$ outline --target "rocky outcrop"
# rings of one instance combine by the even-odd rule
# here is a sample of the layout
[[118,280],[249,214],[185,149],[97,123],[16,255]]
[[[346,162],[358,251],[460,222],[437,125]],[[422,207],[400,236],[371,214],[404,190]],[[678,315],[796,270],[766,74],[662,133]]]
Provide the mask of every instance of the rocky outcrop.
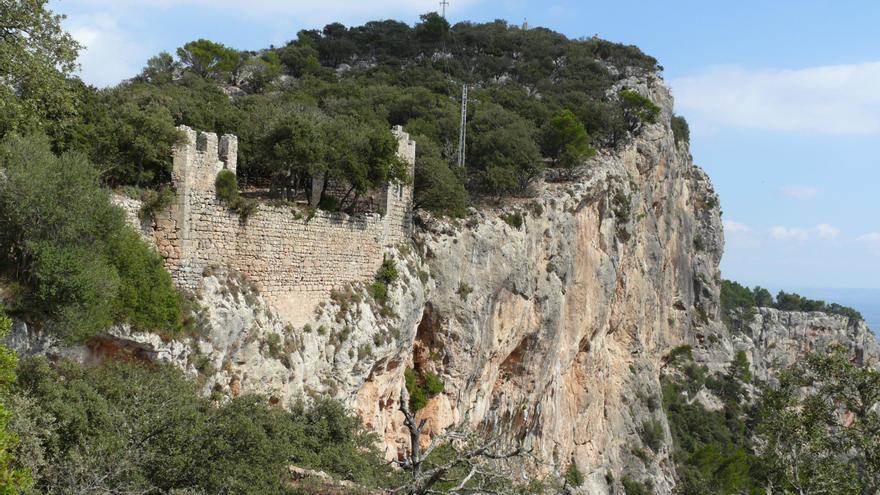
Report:
[[858,364],[880,368],[880,344],[865,322],[840,315],[817,312],[796,312],[782,311],[770,308],[759,308],[753,313],[739,313],[732,322],[730,338],[722,343],[728,343],[734,352],[743,350],[749,358],[752,374],[762,381],[772,380],[779,371],[793,364],[801,356],[811,353],[823,353],[838,345]]

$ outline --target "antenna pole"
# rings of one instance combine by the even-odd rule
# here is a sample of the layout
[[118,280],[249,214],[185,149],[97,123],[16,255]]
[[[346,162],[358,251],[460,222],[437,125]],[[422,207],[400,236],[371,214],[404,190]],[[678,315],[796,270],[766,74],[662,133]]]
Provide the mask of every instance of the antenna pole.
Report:
[[458,155],[458,166],[463,170],[465,166],[466,142],[467,115],[468,95],[468,86],[465,82],[462,87],[461,115],[460,126],[459,144]]

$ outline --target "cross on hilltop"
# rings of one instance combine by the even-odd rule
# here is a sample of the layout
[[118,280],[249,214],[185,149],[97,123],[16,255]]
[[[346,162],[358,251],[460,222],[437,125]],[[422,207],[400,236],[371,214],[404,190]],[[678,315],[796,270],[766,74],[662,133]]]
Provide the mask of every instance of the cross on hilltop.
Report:
[[446,8],[449,4],[448,0],[441,0],[440,3],[442,10],[442,16],[445,20],[446,16]]

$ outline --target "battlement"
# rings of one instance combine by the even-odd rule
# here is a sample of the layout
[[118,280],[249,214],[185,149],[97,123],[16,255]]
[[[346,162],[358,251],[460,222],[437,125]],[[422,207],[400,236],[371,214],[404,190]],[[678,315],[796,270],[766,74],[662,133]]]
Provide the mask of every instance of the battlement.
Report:
[[180,125],[177,129],[185,135],[183,141],[174,146],[172,153],[173,157],[173,168],[172,177],[178,190],[195,187],[213,193],[216,176],[222,170],[231,170],[234,174],[237,169],[238,138],[230,133],[219,138],[215,133],[205,132],[198,132],[186,126]]
[[[407,241],[411,234],[413,193],[411,183],[394,181],[372,195],[377,209],[372,212],[352,215],[319,211],[305,215],[286,206],[277,206],[261,203],[245,222],[216,198],[215,176],[222,170],[237,171],[237,136],[198,132],[186,126],[179,126],[185,138],[173,148],[173,179],[176,191],[176,201],[168,215],[157,218],[152,237],[178,287],[198,291],[205,269],[212,266],[222,266],[238,271],[256,285],[282,316],[292,322],[305,323],[312,314],[315,305],[329,299],[330,292],[352,282],[364,282],[372,280],[384,257],[384,250]],[[401,126],[390,130],[398,142],[398,155],[406,162],[409,176],[414,172],[416,144]]]

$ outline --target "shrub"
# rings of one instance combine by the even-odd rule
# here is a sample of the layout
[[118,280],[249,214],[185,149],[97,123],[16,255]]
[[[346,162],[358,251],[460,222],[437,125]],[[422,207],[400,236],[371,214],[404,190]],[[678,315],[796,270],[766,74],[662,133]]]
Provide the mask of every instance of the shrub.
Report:
[[502,219],[510,226],[516,229],[520,229],[523,224],[523,215],[518,211],[516,212],[502,215]]
[[563,478],[567,484],[573,487],[577,488],[583,485],[585,480],[582,473],[577,466],[576,462],[571,462],[563,474]]
[[405,385],[409,394],[409,404],[410,410],[414,413],[423,408],[427,403],[428,399],[427,392],[421,384],[419,375],[413,370],[408,368],[405,372]]
[[665,436],[661,421],[654,419],[643,421],[640,431],[640,436],[645,445],[655,452],[659,452],[660,448],[663,444]]
[[168,208],[174,202],[175,196],[174,192],[168,187],[163,187],[158,190],[145,189],[141,197],[142,205],[138,213],[139,218],[143,219],[150,218],[154,218],[156,214]]
[[239,200],[239,191],[236,174],[230,170],[222,170],[217,174],[215,182],[216,195],[219,200],[230,207],[234,206]]
[[407,369],[404,376],[405,380],[405,385],[410,396],[409,404],[410,410],[414,413],[424,407],[427,403],[429,398],[441,393],[444,391],[444,385],[441,379],[436,375],[429,372],[422,374],[412,369]]
[[644,484],[634,479],[628,475],[624,475],[621,480],[626,495],[651,495],[652,491]]
[[631,449],[632,454],[642,461],[646,466],[650,461],[650,456],[646,450],[642,448],[638,447],[633,447],[635,448]]
[[665,358],[666,364],[674,364],[679,358],[683,358],[688,361],[693,360],[692,346],[684,344],[686,345],[680,345],[674,348],[669,352]]
[[376,280],[385,284],[389,284],[395,281],[399,275],[395,262],[392,258],[385,257],[376,275]]
[[440,378],[435,374],[430,372],[426,372],[424,376],[425,382],[425,388],[429,395],[435,395],[443,392],[444,388],[444,384]]
[[283,349],[281,336],[278,334],[272,333],[267,336],[266,341],[267,346],[268,350],[270,356],[274,358],[279,358],[283,353]]
[[374,299],[378,304],[383,305],[387,302],[387,288],[385,284],[379,281],[377,281],[370,284],[369,289],[370,293]]
[[470,293],[473,292],[473,288],[468,284],[464,282],[460,282],[459,286],[456,292],[460,297],[464,301],[466,301]]
[[673,133],[675,143],[677,144],[681,142],[689,143],[690,133],[689,126],[686,120],[683,116],[676,116],[678,115],[672,117],[671,122],[671,126]]
[[639,127],[645,123],[655,123],[659,114],[661,109],[646,97],[633,90],[621,90],[618,94],[631,131],[636,131]]

